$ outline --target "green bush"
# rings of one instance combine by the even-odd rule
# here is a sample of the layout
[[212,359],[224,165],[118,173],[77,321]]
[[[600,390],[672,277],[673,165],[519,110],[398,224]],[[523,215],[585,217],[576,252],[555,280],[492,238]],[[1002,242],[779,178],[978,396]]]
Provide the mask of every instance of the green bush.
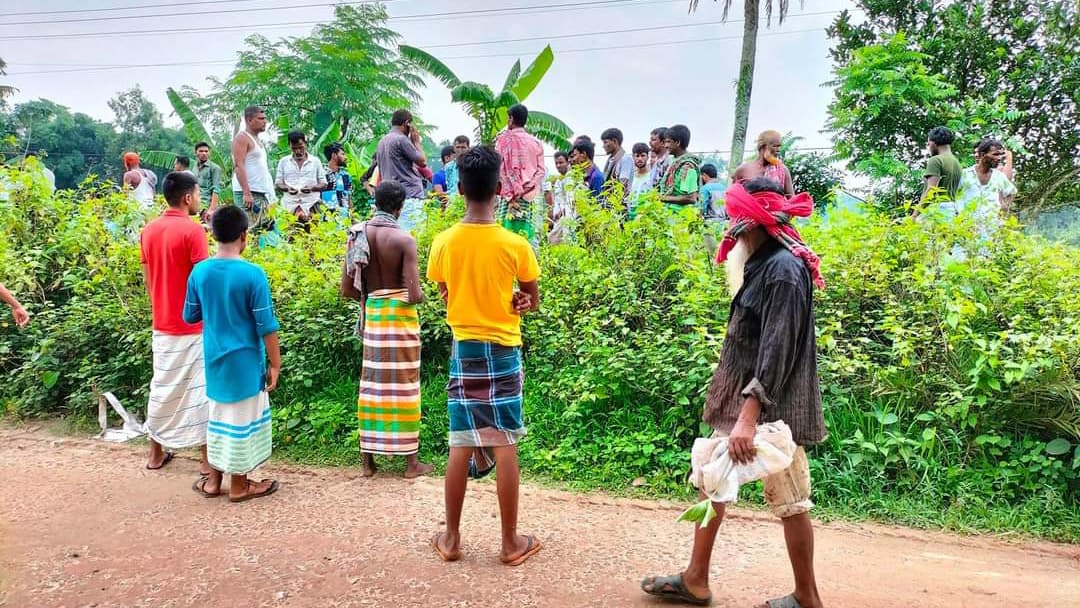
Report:
[[[1053,538],[1080,540],[1080,508],[1077,504],[1080,444],[1080,250],[1025,235],[1013,224],[983,243],[969,218],[949,224],[932,215],[899,219],[870,212],[839,212],[801,226],[805,237],[821,255],[828,288],[817,294],[819,355],[829,439],[810,453],[820,512],[964,529],[1020,530]],[[522,462],[529,473],[579,486],[687,497],[688,448],[701,432],[700,411],[724,333],[729,302],[722,270],[712,264],[704,245],[709,228],[691,214],[675,217],[654,200],[640,206],[638,219],[621,226],[618,213],[584,202],[575,244],[541,248],[542,308],[525,320],[526,413],[530,436],[521,446]],[[129,405],[143,404],[150,376],[149,315],[134,236],[145,218],[125,196],[94,189],[49,196],[43,184],[20,172],[0,167],[0,178],[16,185],[0,206],[2,280],[22,296],[35,317],[28,331],[0,322],[0,399],[11,416],[92,415],[94,390],[111,390]],[[290,228],[288,218],[279,218],[292,242],[247,254],[268,273],[282,326],[283,368],[280,390],[273,395],[276,446],[297,458],[343,463],[356,463],[355,395],[362,348],[352,334],[358,307],[337,296],[345,230],[331,221],[315,225],[310,235]],[[428,299],[421,307],[424,354],[422,457],[438,460],[446,453],[445,368],[450,336],[434,285],[424,282]],[[423,261],[434,235],[461,217],[459,199],[444,213],[434,208],[418,241]],[[958,244],[968,255],[949,255]]]

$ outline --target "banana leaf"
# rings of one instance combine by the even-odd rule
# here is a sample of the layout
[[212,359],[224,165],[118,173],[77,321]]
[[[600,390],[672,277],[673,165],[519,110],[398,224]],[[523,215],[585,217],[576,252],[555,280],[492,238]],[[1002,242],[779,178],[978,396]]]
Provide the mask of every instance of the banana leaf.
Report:
[[518,79],[511,89],[520,101],[524,101],[536,88],[553,63],[554,56],[549,44],[540,53]]
[[442,82],[449,88],[453,89],[461,84],[461,80],[456,76],[452,70],[441,61],[428,53],[418,48],[407,45],[402,45],[398,47],[402,58],[416,66]]

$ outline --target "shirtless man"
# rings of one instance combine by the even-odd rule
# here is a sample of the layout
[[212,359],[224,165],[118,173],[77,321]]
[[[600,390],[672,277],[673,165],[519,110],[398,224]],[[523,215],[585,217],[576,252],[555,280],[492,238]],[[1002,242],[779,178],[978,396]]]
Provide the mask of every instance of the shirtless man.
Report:
[[767,130],[758,135],[757,142],[758,157],[739,166],[732,177],[732,181],[742,183],[758,177],[770,178],[779,183],[788,198],[794,197],[794,189],[790,173],[778,156],[782,145],[780,132],[773,130]]
[[387,180],[375,189],[375,213],[369,221],[356,225],[350,230],[348,254],[342,280],[342,294],[364,304],[363,357],[358,403],[359,443],[363,458],[363,476],[373,476],[376,472],[375,455],[406,456],[405,478],[413,478],[431,473],[433,467],[418,460],[420,420],[420,330],[417,306],[424,299],[419,280],[416,240],[397,223],[406,199],[406,190],[399,182]]
[[274,186],[267,162],[267,153],[259,139],[259,135],[266,130],[267,120],[264,108],[252,104],[244,110],[245,128],[235,135],[231,148],[234,166],[232,185],[235,204],[242,204],[249,217],[249,228],[254,234],[266,228],[263,224],[270,204],[274,201]]

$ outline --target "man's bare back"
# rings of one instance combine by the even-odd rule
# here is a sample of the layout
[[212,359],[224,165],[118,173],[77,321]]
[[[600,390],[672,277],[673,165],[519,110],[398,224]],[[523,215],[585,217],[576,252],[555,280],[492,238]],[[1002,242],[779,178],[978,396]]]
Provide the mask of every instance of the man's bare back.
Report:
[[395,228],[368,224],[365,230],[371,253],[369,262],[364,271],[364,289],[369,293],[382,289],[408,289],[410,303],[422,302],[423,296],[420,286],[415,240],[408,232]]

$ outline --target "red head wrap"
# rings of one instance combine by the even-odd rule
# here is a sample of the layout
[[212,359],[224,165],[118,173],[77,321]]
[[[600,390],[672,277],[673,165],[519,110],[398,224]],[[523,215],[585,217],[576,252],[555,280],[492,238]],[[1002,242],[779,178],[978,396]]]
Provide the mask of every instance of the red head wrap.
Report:
[[809,217],[813,211],[813,199],[808,193],[801,193],[789,199],[778,193],[765,191],[752,194],[746,191],[741,183],[734,183],[728,189],[725,196],[725,205],[727,213],[731,219],[731,225],[722,242],[717,257],[717,263],[725,262],[739,235],[759,225],[794,255],[804,261],[816,286],[823,289],[825,284],[820,272],[820,258],[806,246],[798,232],[791,223],[791,217]]

